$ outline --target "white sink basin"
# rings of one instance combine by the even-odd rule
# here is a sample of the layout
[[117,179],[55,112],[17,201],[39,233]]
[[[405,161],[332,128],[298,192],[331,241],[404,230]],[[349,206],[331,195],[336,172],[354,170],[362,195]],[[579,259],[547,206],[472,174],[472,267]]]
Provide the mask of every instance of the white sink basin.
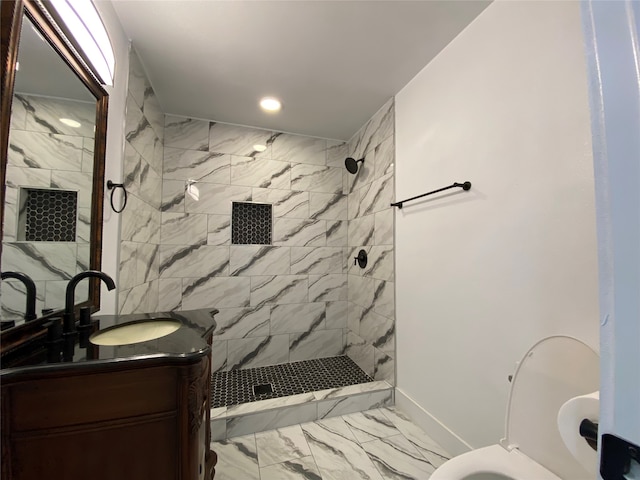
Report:
[[162,319],[153,319],[134,322],[112,327],[105,330],[94,333],[90,338],[90,342],[96,345],[109,346],[115,346],[126,345],[148,341],[160,338],[170,334],[179,329],[182,325],[180,321],[173,319],[164,318]]

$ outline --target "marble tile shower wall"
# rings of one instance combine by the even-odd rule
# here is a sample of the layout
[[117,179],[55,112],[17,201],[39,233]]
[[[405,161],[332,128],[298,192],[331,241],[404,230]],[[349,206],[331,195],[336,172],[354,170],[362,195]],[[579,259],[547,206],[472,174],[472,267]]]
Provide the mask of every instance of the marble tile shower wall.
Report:
[[394,201],[395,165],[395,144],[394,102],[392,98],[377,112],[343,148],[348,155],[356,159],[364,158],[356,175],[344,174],[344,191],[348,196],[348,237],[349,259],[356,257],[360,249],[367,250],[368,264],[364,270],[350,261],[348,273],[348,310],[346,352],[364,371],[377,380],[386,380],[394,385],[395,379],[395,307],[394,282],[394,208],[389,205]]
[[118,283],[118,299],[120,314],[158,311],[159,301],[159,263],[162,181],[163,148],[164,136],[164,117],[154,92],[146,76],[136,53],[132,50],[130,56],[129,86],[126,107],[124,171],[124,182],[128,192],[128,203],[121,216],[120,269]]
[[[8,155],[6,172],[5,209],[3,234],[2,271],[23,271],[36,282],[37,294],[36,308],[38,312],[45,308],[61,309],[64,305],[64,293],[68,280],[77,273],[89,267],[89,250],[90,216],[94,142],[95,106],[87,102],[22,94],[17,93],[13,100]],[[77,199],[76,242],[35,242],[19,240],[18,204],[21,188],[48,189],[58,189],[79,192]],[[22,282],[2,281],[1,292],[2,319],[23,319],[25,291]],[[71,127],[60,122],[59,118],[70,118],[79,122],[81,127]],[[78,286],[77,298],[81,298],[82,286]]]
[[[343,158],[334,157],[338,142],[194,119],[166,116],[160,251],[160,310],[174,310],[215,307],[219,309],[213,347],[213,371],[261,366],[343,354],[345,345],[347,321],[347,197],[343,192]],[[231,214],[233,201],[269,203],[273,205],[273,237],[271,245],[231,245]],[[184,193],[187,180],[197,180],[199,201]],[[261,153],[254,148],[258,143],[267,147]]]

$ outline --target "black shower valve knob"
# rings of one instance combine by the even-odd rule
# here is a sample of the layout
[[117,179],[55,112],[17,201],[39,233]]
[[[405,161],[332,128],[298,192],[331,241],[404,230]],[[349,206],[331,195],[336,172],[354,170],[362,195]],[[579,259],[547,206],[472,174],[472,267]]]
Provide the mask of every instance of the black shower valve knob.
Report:
[[361,268],[365,268],[367,264],[368,259],[367,252],[363,249],[361,249],[358,254],[358,256],[354,257],[354,265],[358,264]]

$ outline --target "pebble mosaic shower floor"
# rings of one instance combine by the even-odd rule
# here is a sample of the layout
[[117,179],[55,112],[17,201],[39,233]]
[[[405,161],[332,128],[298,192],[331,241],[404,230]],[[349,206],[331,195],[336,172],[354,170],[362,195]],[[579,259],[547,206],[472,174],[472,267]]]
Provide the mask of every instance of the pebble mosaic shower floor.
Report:
[[[235,405],[250,402],[352,385],[370,382],[374,380],[363,371],[348,356],[338,356],[263,367],[217,372],[212,375],[211,390],[212,408]],[[260,387],[256,392],[253,387]],[[259,392],[267,389],[266,393]]]

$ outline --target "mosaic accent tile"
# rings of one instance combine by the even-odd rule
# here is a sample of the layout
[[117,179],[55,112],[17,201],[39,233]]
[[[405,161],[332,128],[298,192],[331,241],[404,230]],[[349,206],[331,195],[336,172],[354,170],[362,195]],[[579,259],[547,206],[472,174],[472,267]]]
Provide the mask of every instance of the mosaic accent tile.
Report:
[[272,226],[273,222],[272,205],[255,203],[233,202],[232,207],[232,244],[270,245],[272,242]]
[[[350,359],[346,356],[337,356],[256,368],[217,372],[212,375],[211,390],[212,408],[236,405],[271,398],[277,398],[350,385],[372,382],[372,378],[368,376]],[[257,395],[252,390],[253,385],[273,384],[273,392]]]
[[24,203],[25,223],[24,241],[76,242],[77,193],[72,191],[35,189],[23,189],[21,194],[26,197]]

